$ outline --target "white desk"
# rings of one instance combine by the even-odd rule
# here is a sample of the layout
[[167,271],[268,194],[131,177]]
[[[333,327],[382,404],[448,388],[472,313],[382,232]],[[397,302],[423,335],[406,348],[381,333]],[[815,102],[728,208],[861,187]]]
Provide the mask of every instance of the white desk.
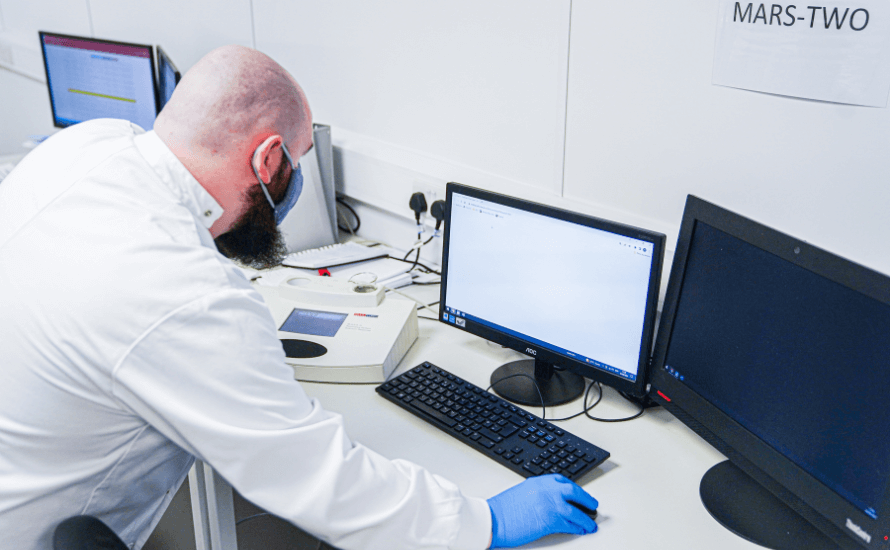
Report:
[[[557,424],[612,453],[610,459],[578,482],[600,502],[597,534],[581,537],[553,535],[530,544],[525,548],[600,548],[606,550],[644,550],[749,549],[761,548],[729,532],[712,519],[701,503],[698,493],[699,481],[709,467],[723,460],[723,456],[662,408],[649,409],[642,417],[626,423],[600,423],[581,417]],[[343,414],[351,438],[388,457],[408,459],[455,482],[465,494],[488,498],[522,481],[520,476],[377,395],[374,385],[349,385],[302,383],[307,393],[318,398],[327,409]],[[427,360],[483,388],[487,387],[490,374],[498,365],[521,356],[437,321],[420,319],[420,336],[399,366],[397,375]],[[602,401],[590,414],[605,417],[630,416],[636,409],[608,388]],[[547,418],[561,418],[581,411],[581,400],[547,411]],[[225,498],[223,493],[221,509],[225,517]],[[539,416],[540,408],[528,408]],[[222,529],[224,539],[227,527]]]

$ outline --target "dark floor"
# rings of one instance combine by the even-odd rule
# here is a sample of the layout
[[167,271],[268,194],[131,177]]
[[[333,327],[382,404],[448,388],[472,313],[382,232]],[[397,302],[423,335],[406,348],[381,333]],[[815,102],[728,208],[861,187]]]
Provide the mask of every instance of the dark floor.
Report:
[[[238,550],[334,550],[331,546],[323,543],[289,523],[277,517],[266,515],[245,521],[236,527]],[[151,536],[142,550],[196,550],[190,499],[188,479],[186,479]],[[234,509],[236,522],[264,511],[244,499],[236,492],[234,496]]]

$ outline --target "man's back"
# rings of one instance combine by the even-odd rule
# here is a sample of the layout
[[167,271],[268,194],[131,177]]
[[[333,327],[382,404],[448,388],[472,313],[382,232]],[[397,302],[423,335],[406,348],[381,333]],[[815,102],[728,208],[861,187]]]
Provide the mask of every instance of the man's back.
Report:
[[0,187],[0,336],[3,358],[0,373],[0,523],[6,539],[24,542],[17,547],[47,546],[52,524],[78,513],[101,515],[126,538],[155,523],[193,460],[191,456],[159,433],[121,399],[115,371],[143,334],[177,307],[230,284],[213,249],[203,245],[193,216],[182,202],[190,200],[155,174],[134,140],[142,131],[122,121],[96,121],[64,131],[34,151]]

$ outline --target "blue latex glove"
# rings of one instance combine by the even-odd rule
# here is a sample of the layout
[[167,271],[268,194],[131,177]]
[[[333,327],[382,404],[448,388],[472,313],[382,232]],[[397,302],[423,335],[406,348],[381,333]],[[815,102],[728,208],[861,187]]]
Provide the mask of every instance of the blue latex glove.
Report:
[[594,520],[571,503],[575,503],[590,510],[595,510],[598,506],[598,502],[580,487],[565,477],[557,474],[529,478],[523,482],[487,500],[491,510],[492,520],[492,539],[491,548],[498,548],[518,546],[552,533],[585,534],[594,533],[598,528]]

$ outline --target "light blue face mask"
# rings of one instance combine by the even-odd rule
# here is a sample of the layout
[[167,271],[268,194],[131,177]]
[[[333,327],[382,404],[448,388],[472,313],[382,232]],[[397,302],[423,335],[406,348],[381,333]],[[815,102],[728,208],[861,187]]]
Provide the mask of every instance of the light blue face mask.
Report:
[[[269,203],[273,208],[277,225],[280,225],[297,201],[301,193],[303,184],[303,179],[300,165],[295,164],[285,144],[282,142],[281,147],[292,169],[292,173],[284,197],[278,205],[275,204],[266,185],[259,176],[256,166],[252,163],[253,170]],[[257,156],[255,151],[254,158]]]

